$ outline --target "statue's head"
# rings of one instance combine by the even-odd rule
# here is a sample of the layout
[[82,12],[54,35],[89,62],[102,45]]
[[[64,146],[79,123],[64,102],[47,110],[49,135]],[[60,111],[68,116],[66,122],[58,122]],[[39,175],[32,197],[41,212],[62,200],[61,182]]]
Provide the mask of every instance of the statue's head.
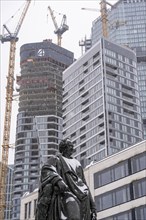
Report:
[[70,139],[66,138],[67,139],[64,139],[60,142],[59,147],[59,152],[66,157],[70,157],[73,153],[75,150],[74,151],[74,146]]

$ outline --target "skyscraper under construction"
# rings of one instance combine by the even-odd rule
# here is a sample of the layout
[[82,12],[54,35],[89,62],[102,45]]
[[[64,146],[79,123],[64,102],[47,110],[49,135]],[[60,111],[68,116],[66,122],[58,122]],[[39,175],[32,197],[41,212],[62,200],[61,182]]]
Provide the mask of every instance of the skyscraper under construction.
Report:
[[26,192],[33,190],[33,187],[37,187],[40,172],[41,164],[47,159],[49,155],[55,154],[58,148],[58,144],[62,136],[62,73],[69,65],[73,63],[73,53],[52,43],[49,39],[39,43],[32,43],[23,45],[20,50],[21,66],[21,74],[17,78],[18,89],[20,97],[19,98],[19,112],[17,118],[16,139],[16,143],[14,167],[14,183],[13,206],[13,220],[19,219],[20,201],[21,196]]

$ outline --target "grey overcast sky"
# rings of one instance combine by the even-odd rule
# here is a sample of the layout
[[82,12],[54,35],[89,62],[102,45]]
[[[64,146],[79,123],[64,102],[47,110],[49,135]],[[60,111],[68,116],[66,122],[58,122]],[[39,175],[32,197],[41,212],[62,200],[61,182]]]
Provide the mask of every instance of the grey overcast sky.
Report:
[[[55,28],[52,20],[48,10],[48,6],[50,6],[54,12],[58,26],[60,26],[63,14],[67,15],[67,23],[69,26],[69,30],[64,33],[62,40],[62,47],[74,52],[75,58],[79,58],[81,55],[81,49],[79,46],[79,41],[85,37],[90,38],[92,22],[94,20],[100,15],[100,0],[84,0],[64,1],[60,0],[56,1],[45,0],[32,0],[29,8],[24,20],[21,28],[18,35],[19,39],[16,46],[15,74],[15,76],[20,73],[20,62],[19,53],[21,45],[27,43],[36,42],[40,42],[46,39],[52,39],[53,43],[57,43],[57,38],[54,32]],[[0,6],[1,14],[0,25],[1,35],[3,30],[2,25],[6,24],[10,31],[13,33],[17,25],[23,9],[26,2],[25,0],[0,0]],[[1,124],[0,128],[1,132],[1,145],[3,140],[4,114],[5,111],[6,77],[8,73],[9,47],[10,48],[9,42],[0,45],[0,57],[1,89],[1,98],[0,96],[1,104]],[[10,144],[13,144],[15,141],[16,125],[16,117],[18,110],[18,101],[13,101],[12,114],[11,127],[10,140]],[[14,149],[9,149],[9,164],[13,163],[14,157]],[[88,10],[81,10],[82,7],[87,8],[91,8],[98,9],[97,12]],[[117,0],[109,0],[110,3],[114,4]],[[14,94],[17,93],[15,89],[16,85],[14,85]]]

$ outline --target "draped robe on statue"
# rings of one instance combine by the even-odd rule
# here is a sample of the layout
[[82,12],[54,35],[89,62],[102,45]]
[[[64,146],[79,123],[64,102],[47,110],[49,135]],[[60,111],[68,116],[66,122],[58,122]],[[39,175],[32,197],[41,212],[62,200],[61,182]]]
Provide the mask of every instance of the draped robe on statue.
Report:
[[[41,176],[40,186],[39,191],[37,208],[35,220],[68,220],[73,219],[86,220],[90,220],[91,218],[90,214],[92,210],[96,208],[94,203],[88,187],[85,180],[83,170],[79,161],[73,158],[69,159],[60,155],[49,158],[48,163],[42,167]],[[64,192],[60,193],[60,192],[56,182],[61,181],[69,188]],[[71,217],[74,216],[74,218]]]

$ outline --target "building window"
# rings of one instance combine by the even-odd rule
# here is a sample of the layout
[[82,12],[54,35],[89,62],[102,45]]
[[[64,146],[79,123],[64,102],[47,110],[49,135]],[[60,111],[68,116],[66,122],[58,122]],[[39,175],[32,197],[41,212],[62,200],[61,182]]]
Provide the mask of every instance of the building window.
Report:
[[71,134],[71,138],[72,137],[76,136],[76,132],[75,132]]
[[99,56],[100,52],[98,52],[93,56],[93,60],[94,60]]
[[82,113],[85,113],[89,111],[89,107],[85,108],[83,111],[82,109]]
[[88,91],[86,92],[81,96],[82,98],[88,95],[89,92]]
[[85,100],[83,103],[82,101],[82,105],[86,105],[89,101],[89,99]]
[[25,121],[25,123],[31,123],[32,122],[32,118],[26,118]]
[[84,143],[80,145],[80,148],[84,148],[86,145],[86,143]]
[[84,79],[80,81],[79,84],[80,86],[83,82],[84,84]]
[[88,69],[84,70],[85,75],[87,72],[88,74]]
[[97,211],[101,211],[123,203],[130,201],[130,189],[129,185],[125,185],[124,187],[121,187],[114,190],[110,191],[107,193],[102,194],[95,197],[95,201],[97,209]]
[[27,219],[27,208],[28,204],[26,202],[25,206],[24,219]]
[[81,136],[80,139],[81,140],[85,139],[86,137],[85,133],[84,135]]
[[82,87],[79,91],[79,93],[83,91],[84,91],[84,87]]
[[88,61],[83,64],[84,67],[88,65]]
[[130,200],[130,192],[129,187],[124,187],[116,190],[114,196],[115,194],[115,205],[117,205],[121,204]]
[[129,172],[128,174],[128,161],[124,161],[124,162],[119,163],[121,164],[116,165],[113,171],[114,181],[122,178],[128,176]]
[[63,127],[67,126],[66,125],[66,123],[63,123]]
[[146,214],[146,206],[139,206],[141,207],[136,207],[135,210],[135,219],[138,220],[145,220]]
[[88,115],[81,120],[86,121],[89,117],[89,115]]
[[102,196],[100,200],[100,206],[99,206],[101,210],[106,209],[111,207],[113,202],[112,194],[106,194]]
[[63,131],[63,135],[67,134],[66,133],[66,131]]
[[62,109],[62,112],[65,112],[66,110],[66,108]]
[[63,97],[67,96],[68,94],[68,93],[67,91],[64,95],[63,93]]
[[81,153],[81,157],[84,157],[86,154],[86,152],[82,152],[84,153]]
[[24,130],[32,130],[32,126],[30,125],[24,125]]
[[31,216],[31,202],[29,202],[28,205],[29,209],[28,207],[28,218],[32,217]]
[[94,62],[93,65],[93,69],[100,64],[100,60],[98,60]]
[[67,99],[61,104],[66,105],[64,104],[68,103],[68,99]]
[[76,144],[76,140],[75,140],[73,141],[72,142],[74,146]]
[[34,216],[36,212],[37,203],[37,199],[35,199],[34,202]]
[[146,169],[146,152],[135,156],[131,158],[131,161],[132,173],[135,173],[144,169]]
[[80,128],[80,132],[84,131],[86,128],[86,126],[84,126]]
[[128,168],[128,162],[127,160],[122,162],[117,165],[111,167],[102,171],[98,172],[94,174],[94,189],[95,189],[102,186],[117,180],[125,177],[129,175]]
[[143,196],[146,196],[146,178],[142,179],[141,179],[133,182],[133,187],[134,199],[136,199]]

